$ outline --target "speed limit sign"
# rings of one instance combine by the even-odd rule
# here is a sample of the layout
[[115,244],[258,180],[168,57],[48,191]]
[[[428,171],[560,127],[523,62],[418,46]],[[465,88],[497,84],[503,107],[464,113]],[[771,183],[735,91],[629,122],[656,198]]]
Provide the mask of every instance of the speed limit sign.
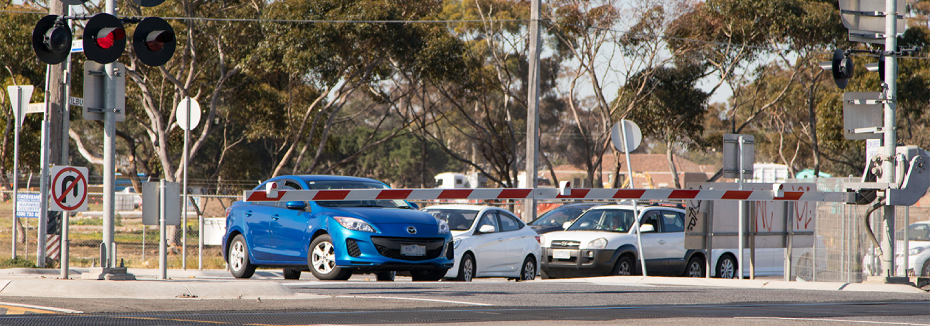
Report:
[[54,211],[65,211],[70,212],[87,210],[87,190],[88,192],[87,179],[88,170],[86,167],[54,166],[51,170],[52,179],[51,188],[52,204],[49,208]]

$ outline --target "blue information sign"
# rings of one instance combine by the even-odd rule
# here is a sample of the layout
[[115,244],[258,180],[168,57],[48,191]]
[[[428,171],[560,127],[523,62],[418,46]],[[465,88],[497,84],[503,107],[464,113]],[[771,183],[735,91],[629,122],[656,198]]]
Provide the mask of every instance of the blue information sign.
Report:
[[17,196],[17,214],[16,214],[18,218],[38,218],[40,214],[41,210],[40,203],[40,194],[32,194],[19,193]]

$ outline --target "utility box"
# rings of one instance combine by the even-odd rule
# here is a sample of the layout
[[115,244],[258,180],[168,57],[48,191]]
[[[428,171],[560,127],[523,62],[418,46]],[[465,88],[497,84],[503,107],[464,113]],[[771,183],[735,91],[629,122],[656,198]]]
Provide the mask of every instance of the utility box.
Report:
[[204,218],[203,231],[203,241],[204,245],[222,245],[222,238],[225,233],[226,229],[226,218]]

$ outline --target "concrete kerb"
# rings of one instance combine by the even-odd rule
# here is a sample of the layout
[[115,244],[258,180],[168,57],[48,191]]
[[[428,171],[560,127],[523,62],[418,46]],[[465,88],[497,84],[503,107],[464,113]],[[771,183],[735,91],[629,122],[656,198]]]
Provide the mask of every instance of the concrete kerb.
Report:
[[875,284],[832,282],[794,282],[756,279],[750,280],[703,278],[664,277],[621,276],[598,277],[569,279],[557,279],[543,280],[547,282],[583,282],[608,285],[636,285],[659,286],[705,286],[737,288],[780,289],[809,290],[850,291],[869,292],[910,293],[918,293],[928,294],[928,291],[910,285],[900,284]]

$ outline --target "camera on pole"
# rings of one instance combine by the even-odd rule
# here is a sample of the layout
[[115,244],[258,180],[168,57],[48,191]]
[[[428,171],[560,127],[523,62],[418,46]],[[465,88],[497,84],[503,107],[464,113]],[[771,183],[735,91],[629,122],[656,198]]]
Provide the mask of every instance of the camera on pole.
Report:
[[65,24],[64,19],[60,19],[58,15],[48,15],[40,19],[33,31],[32,40],[33,49],[40,60],[48,64],[58,64],[64,61],[70,53],[72,37],[72,33],[69,27]]
[[111,63],[117,60],[122,54],[126,45],[126,33],[122,23],[119,18],[109,14],[101,13],[93,16],[86,24],[83,36],[83,45],[85,54],[88,59],[103,64]]
[[849,79],[853,77],[854,73],[854,64],[852,58],[847,55],[842,49],[836,49],[833,55],[831,63],[832,65],[832,74],[835,82],[838,88],[843,89],[847,86]]
[[135,52],[140,61],[149,66],[159,66],[163,65],[169,61],[173,55],[176,45],[176,37],[172,26],[163,19],[156,17],[147,17],[140,22],[136,28],[133,35],[132,45]]

